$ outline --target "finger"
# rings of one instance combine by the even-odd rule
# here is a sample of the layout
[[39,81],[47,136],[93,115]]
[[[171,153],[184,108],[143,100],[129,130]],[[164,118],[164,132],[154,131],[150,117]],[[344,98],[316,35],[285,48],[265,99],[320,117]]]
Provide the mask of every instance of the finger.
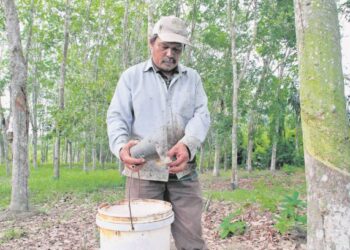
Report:
[[170,173],[174,174],[182,171],[186,169],[187,167],[187,162],[185,162],[179,165],[174,167],[170,167],[169,169],[169,173]]
[[126,145],[125,143],[124,149],[128,150],[129,151],[131,147],[135,146],[139,141],[137,140],[130,140]]
[[124,163],[131,165],[143,165],[141,164],[145,163],[145,159],[143,158],[134,158],[130,156],[128,156],[128,155],[123,158]]
[[187,161],[186,156],[182,155],[179,155],[176,159],[176,160],[169,163],[168,166],[171,167],[177,166],[185,162],[186,163]]
[[175,156],[176,154],[176,150],[174,147],[172,148],[167,152],[167,156],[171,158]]
[[134,172],[136,172],[140,171],[143,166],[143,164],[141,165],[134,165],[126,164],[125,166],[129,169]]

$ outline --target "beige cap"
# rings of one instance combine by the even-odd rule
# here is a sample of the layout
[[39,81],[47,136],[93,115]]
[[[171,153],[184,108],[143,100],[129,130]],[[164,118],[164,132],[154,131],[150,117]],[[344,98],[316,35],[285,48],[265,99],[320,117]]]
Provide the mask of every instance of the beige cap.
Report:
[[159,20],[154,26],[152,34],[157,34],[160,38],[162,41],[169,42],[176,42],[184,44],[191,45],[187,37],[188,35],[185,22],[179,18],[174,16],[164,16],[159,19]]

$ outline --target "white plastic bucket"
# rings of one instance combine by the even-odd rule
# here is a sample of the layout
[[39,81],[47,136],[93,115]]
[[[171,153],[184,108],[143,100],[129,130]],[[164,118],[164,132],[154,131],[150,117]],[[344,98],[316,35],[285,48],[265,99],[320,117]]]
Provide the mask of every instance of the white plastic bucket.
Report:
[[100,205],[96,217],[96,223],[100,230],[100,250],[165,250],[170,249],[170,226],[174,219],[174,215],[171,204],[165,201],[149,199],[136,199],[131,201],[131,210],[134,229],[133,231],[132,228],[129,211],[128,201],[124,200],[111,205],[107,204]]

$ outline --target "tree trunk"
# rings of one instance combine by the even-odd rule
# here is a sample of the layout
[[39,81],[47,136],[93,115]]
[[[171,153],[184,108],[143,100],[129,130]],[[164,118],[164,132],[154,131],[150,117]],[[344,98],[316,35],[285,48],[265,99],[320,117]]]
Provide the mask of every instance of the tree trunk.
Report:
[[213,175],[214,177],[218,177],[220,174],[219,169],[220,163],[221,147],[219,137],[217,133],[215,140],[215,153],[214,160]]
[[271,154],[270,171],[274,172],[276,169],[276,162],[277,152],[277,148],[279,133],[279,119],[278,119],[275,124],[275,126],[273,138]]
[[38,132],[37,109],[38,85],[38,81],[37,77],[38,75],[37,71],[37,67],[35,64],[34,73],[34,78],[32,94],[32,135],[33,155],[33,163],[34,169],[37,169],[38,168],[37,159],[37,150]]
[[41,139],[41,162],[43,165],[46,161],[46,140]]
[[238,109],[238,95],[239,83],[237,73],[237,66],[236,43],[236,23],[235,25],[236,19],[236,12],[232,13],[232,0],[228,0],[228,9],[229,25],[231,44],[231,55],[233,80],[232,84],[233,88],[232,97],[232,136],[231,134],[232,140],[232,164],[231,185],[232,189],[238,188],[238,170],[237,153],[238,149],[237,142],[238,135],[237,137]]
[[[59,89],[59,94],[58,92],[59,100],[59,109],[62,113],[64,109],[64,88],[66,73],[66,66],[68,49],[69,39],[69,22],[70,18],[69,9],[70,0],[66,0],[66,9],[64,25],[64,38],[63,57],[61,65]],[[58,179],[60,175],[59,173],[60,163],[60,144],[61,134],[60,127],[57,123],[56,126],[56,136],[54,162],[54,179]]]
[[208,151],[208,155],[207,166],[205,170],[204,168],[204,172],[207,172],[205,171],[210,170],[212,165],[211,166],[212,156],[212,149],[209,145]]
[[48,162],[49,146],[49,142],[47,139],[45,142],[45,152],[44,150],[45,154],[45,162]]
[[253,154],[254,143],[255,127],[257,115],[257,111],[256,111],[258,103],[257,101],[259,96],[262,92],[266,74],[269,64],[270,59],[263,58],[263,70],[261,74],[261,76],[257,84],[257,88],[255,92],[252,97],[249,114],[248,115],[248,142],[247,149],[246,170],[250,172],[251,172],[253,168],[252,164]]
[[103,148],[102,143],[99,143],[99,161],[102,166],[103,149],[102,146]]
[[80,148],[77,147],[75,151],[76,151],[76,162],[79,163],[80,163],[81,159],[80,158]]
[[57,136],[55,139],[54,150],[53,160],[54,158],[54,179],[58,179],[60,174],[59,170],[60,162],[60,138],[59,133],[56,133],[56,137]]
[[11,108],[13,119],[13,151],[12,187],[10,209],[12,211],[29,211],[28,192],[28,177],[29,173],[28,164],[28,141],[29,115],[26,91],[27,79],[27,68],[22,48],[17,10],[13,0],[3,0],[6,20],[6,28],[9,45],[11,68]]
[[64,160],[64,162],[67,166],[68,162],[68,139],[66,138],[65,138],[64,142],[65,140],[64,154],[61,155],[64,157],[62,157]]
[[87,152],[87,147],[85,144],[84,148],[83,163],[83,171],[86,172],[87,172],[88,168],[87,170],[88,160],[87,157],[88,159]]
[[2,104],[0,98],[0,110],[1,128],[1,132],[3,140],[3,156],[5,161],[6,167],[6,176],[10,176],[11,172],[11,168],[9,158],[9,143],[7,139],[6,133],[7,123],[4,114],[2,110],[3,110]]
[[249,114],[248,123],[248,140],[247,151],[246,170],[250,172],[252,171],[252,161],[253,155],[254,137],[254,124],[255,120],[254,118],[255,114],[255,110],[251,110]]
[[224,156],[224,170],[226,173],[228,166],[228,159],[226,150],[225,149]]
[[128,41],[129,43],[128,34],[128,24],[129,6],[129,0],[125,0],[124,10],[123,27],[123,41],[122,45],[123,51],[122,49],[123,68],[124,70],[128,67],[129,63],[129,46]]
[[148,20],[147,18],[148,24],[148,30],[147,34],[148,36],[148,40],[151,37],[153,29],[154,23],[154,1],[152,0],[149,1],[148,10]]
[[295,7],[299,68],[301,112],[306,172],[308,204],[308,237],[307,242],[309,250],[342,249],[350,249],[350,198],[349,194],[350,188],[350,133],[347,119],[344,92],[344,82],[341,63],[340,40],[336,3],[332,1],[308,1],[294,0]]
[[72,142],[69,140],[67,140],[67,147],[68,153],[67,151],[68,157],[68,166],[71,170],[73,163],[73,157],[72,153],[73,155],[72,148]]
[[33,0],[31,0],[30,9],[29,21],[28,26],[29,28],[28,37],[25,50],[25,61],[28,67],[28,62],[30,53],[32,38],[33,25],[34,11],[35,7],[34,9],[35,1]]
[[[112,163],[113,163],[113,155],[111,152],[109,162]],[[122,168],[122,166],[119,166],[120,171]]]
[[3,164],[4,162],[5,155],[4,150],[4,142],[2,134],[0,134],[0,164]]
[[[195,0],[193,1],[192,10],[191,21],[189,39],[190,43],[192,43],[193,42],[196,28],[197,12],[198,8],[197,4],[197,0]],[[186,47],[185,61],[187,65],[191,66],[192,62],[192,46],[187,46],[189,47]]]
[[198,168],[199,173],[203,173],[204,156],[204,144],[201,144],[200,149],[200,154]]
[[34,169],[37,169],[38,168],[37,151],[37,130],[34,130],[34,127],[33,130],[32,140],[33,148],[33,165]]
[[[236,14],[237,16],[236,10],[233,10],[232,5],[232,0],[228,0],[228,21],[230,33],[231,47],[232,78],[232,84],[233,88],[232,97],[232,165],[231,184],[231,188],[234,189],[238,187],[238,130],[238,93],[241,81],[245,75],[250,56],[253,46],[257,32],[257,22],[256,17],[254,21],[253,33],[250,45],[247,50],[245,56],[242,68],[238,74],[238,63],[237,59],[236,42]],[[256,7],[256,1],[252,4]],[[235,7],[238,8],[238,6]]]
[[96,154],[96,148],[93,144],[92,153],[92,169],[95,170],[96,168],[96,157],[97,159]]

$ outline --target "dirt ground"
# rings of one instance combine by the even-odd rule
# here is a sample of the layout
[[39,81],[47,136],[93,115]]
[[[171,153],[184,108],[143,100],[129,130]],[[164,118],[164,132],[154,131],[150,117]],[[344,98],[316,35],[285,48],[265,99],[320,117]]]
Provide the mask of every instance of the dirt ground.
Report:
[[[85,249],[99,249],[99,233],[95,223],[95,217],[98,204],[92,202],[87,200],[85,204],[77,203],[72,197],[67,196],[48,208],[42,208],[40,213],[19,219],[0,218],[0,250],[16,250],[23,249],[27,250],[36,249],[58,249],[62,250]],[[246,208],[242,217],[246,221],[248,226],[244,235],[231,237],[226,239],[220,239],[218,231],[219,225],[224,217],[236,209],[235,204],[228,202],[210,201],[206,201],[206,205],[202,220],[203,222],[203,234],[209,249],[214,250],[224,250],[233,249],[237,250],[264,249],[278,249],[283,250],[302,249],[306,249],[305,242],[305,235],[293,234],[282,236],[274,229],[272,214],[267,212],[263,212],[257,207],[253,206]],[[228,183],[212,183],[210,188],[221,190],[229,188]],[[12,229],[15,229],[16,237],[4,240],[5,235]],[[243,184],[249,186],[249,182]]]

